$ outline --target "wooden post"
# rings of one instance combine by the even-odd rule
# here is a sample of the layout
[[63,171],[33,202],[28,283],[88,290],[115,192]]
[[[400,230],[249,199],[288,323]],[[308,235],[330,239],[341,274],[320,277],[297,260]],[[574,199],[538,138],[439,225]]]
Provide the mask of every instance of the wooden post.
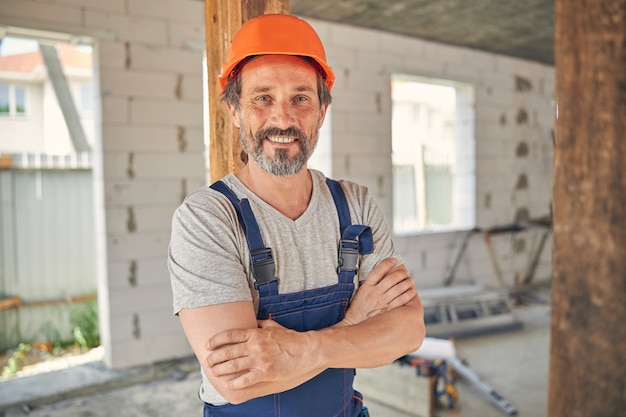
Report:
[[234,36],[244,22],[253,17],[268,13],[290,13],[289,0],[205,0],[206,45],[208,80],[209,144],[209,161],[211,182],[220,179],[225,175],[234,172],[245,164],[245,157],[237,133],[232,125],[225,105],[220,102],[220,91],[217,79],[221,66],[226,60],[228,49]]
[[623,416],[626,409],[626,91],[626,0],[603,0],[587,1],[555,0],[555,45],[557,114],[554,165],[554,226],[551,337],[548,416]]

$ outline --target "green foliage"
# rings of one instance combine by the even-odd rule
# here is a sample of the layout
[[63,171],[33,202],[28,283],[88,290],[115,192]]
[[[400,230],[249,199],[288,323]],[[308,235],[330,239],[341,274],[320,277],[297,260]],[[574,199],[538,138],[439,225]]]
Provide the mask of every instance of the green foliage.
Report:
[[62,338],[61,333],[58,328],[52,320],[48,320],[40,325],[39,330],[37,334],[37,340],[42,340],[49,341],[53,343],[61,340]]
[[[40,329],[41,334],[47,342],[43,344],[48,346],[44,352],[40,352],[39,343],[30,343],[24,342],[20,343],[7,360],[5,364],[0,370],[0,374],[4,379],[15,375],[26,365],[32,363],[33,357],[43,357],[47,358],[59,356],[70,347],[74,346],[84,350],[96,347],[100,344],[98,321],[98,311],[96,301],[91,300],[80,304],[70,310],[69,319],[72,330],[72,340],[62,339],[61,335],[55,325],[50,321],[43,324]],[[31,362],[27,364],[29,355]]]
[[73,330],[74,343],[84,349],[95,347],[100,344],[98,321],[98,314],[97,303],[94,301],[88,301],[70,312],[70,320]]
[[1,377],[6,378],[15,375],[21,367],[25,362],[26,357],[26,353],[30,351],[30,345],[25,343],[20,343],[16,349],[8,360],[7,364],[3,367]]

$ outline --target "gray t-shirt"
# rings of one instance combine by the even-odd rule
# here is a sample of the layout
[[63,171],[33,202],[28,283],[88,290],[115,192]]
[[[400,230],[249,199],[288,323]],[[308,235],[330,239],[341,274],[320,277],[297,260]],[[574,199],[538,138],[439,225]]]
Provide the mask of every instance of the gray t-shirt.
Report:
[[[174,214],[168,261],[172,285],[174,314],[183,309],[240,301],[251,301],[258,309],[258,293],[254,288],[250,268],[249,249],[234,207],[223,194],[204,186],[188,196]],[[289,293],[332,285],[337,282],[337,250],[340,237],[338,214],[331,194],[320,171],[310,170],[313,182],[312,197],[306,210],[297,220],[291,220],[259,198],[231,173],[221,180],[240,198],[248,198],[257,221],[265,247],[272,247],[280,294]],[[371,226],[374,240],[374,250],[372,254],[361,256],[358,280],[364,280],[375,265],[386,257],[399,257],[393,245],[382,211],[366,188],[349,181],[340,181],[348,202],[352,223]],[[222,405],[226,400],[211,386],[204,373],[200,396],[203,401]]]

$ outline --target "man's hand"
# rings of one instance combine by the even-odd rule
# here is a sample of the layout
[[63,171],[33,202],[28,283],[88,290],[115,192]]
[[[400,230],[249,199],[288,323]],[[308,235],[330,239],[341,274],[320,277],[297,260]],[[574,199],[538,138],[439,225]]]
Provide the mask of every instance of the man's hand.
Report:
[[359,288],[346,313],[345,317],[339,325],[353,325],[392,309],[405,305],[417,295],[414,281],[404,264],[396,265],[397,261],[392,258],[387,258],[381,262],[373,269]]
[[206,366],[210,372],[209,376],[213,383],[220,379],[221,384],[232,390],[238,390],[247,388],[262,382],[273,382],[289,380],[293,380],[296,374],[308,374],[312,369],[306,351],[311,346],[307,342],[308,334],[290,330],[271,320],[258,321],[259,328],[255,329],[232,329],[217,334],[209,340],[208,345],[209,353],[206,360]]

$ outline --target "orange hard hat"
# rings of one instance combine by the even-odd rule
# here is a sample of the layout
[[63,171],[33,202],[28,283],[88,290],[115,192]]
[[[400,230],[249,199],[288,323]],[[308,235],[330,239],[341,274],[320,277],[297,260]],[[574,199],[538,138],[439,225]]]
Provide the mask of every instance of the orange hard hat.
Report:
[[221,72],[218,77],[221,90],[224,91],[229,79],[237,71],[236,67],[243,60],[248,57],[260,55],[291,55],[309,57],[319,65],[325,84],[331,89],[336,79],[331,67],[327,64],[325,51],[321,41],[317,34],[310,24],[295,16],[283,14],[267,14],[250,19],[243,25],[235,36],[230,47],[226,63],[221,68]]

